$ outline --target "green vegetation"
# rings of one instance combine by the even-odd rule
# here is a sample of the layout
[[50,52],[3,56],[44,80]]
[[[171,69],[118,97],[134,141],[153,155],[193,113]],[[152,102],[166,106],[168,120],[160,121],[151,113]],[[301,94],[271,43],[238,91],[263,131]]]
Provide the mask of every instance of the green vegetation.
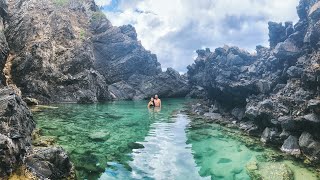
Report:
[[64,6],[68,4],[69,2],[69,0],[53,0],[53,3],[58,6]]
[[91,19],[93,22],[97,22],[102,20],[102,19],[106,17],[104,13],[100,11],[96,12],[95,11],[92,15]]

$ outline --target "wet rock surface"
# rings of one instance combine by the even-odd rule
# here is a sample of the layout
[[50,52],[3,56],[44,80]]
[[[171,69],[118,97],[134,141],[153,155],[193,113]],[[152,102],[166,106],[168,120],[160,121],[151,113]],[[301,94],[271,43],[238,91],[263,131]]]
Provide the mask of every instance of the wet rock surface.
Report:
[[[278,146],[284,151],[296,155],[302,153],[314,162],[318,160],[318,152],[313,149],[320,138],[319,127],[319,109],[320,68],[319,61],[319,35],[320,30],[319,23],[319,2],[312,0],[301,0],[297,8],[300,20],[294,25],[290,22],[282,23],[269,22],[269,34],[270,48],[256,46],[256,54],[251,54],[237,47],[224,46],[213,51],[206,49],[197,51],[198,55],[194,63],[188,67],[188,79],[192,90],[189,96],[210,99],[205,104],[209,107],[219,103],[218,113],[222,114],[228,122],[235,122],[236,126],[252,135],[260,137],[262,142]],[[196,111],[203,114],[210,112],[203,108]],[[200,86],[203,93],[191,93],[198,92]],[[298,141],[299,137],[303,142]]]

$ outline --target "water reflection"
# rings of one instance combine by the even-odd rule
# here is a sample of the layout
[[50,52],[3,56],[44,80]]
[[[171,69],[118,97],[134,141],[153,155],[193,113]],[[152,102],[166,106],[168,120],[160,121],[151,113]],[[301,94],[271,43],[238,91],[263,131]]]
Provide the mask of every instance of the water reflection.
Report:
[[112,171],[109,167],[106,171],[100,178],[101,180],[108,179],[182,179],[191,180],[204,179],[198,175],[199,167],[198,169],[192,155],[191,146],[186,144],[187,138],[185,130],[189,123],[189,119],[186,115],[178,114],[177,116],[169,121],[157,121],[152,124],[149,132],[143,142],[137,142],[145,148],[137,149],[133,149],[133,153],[130,155],[133,159],[128,163],[131,168],[131,172],[119,172],[118,170],[123,168],[117,164],[113,164],[114,167],[118,167],[116,171]]

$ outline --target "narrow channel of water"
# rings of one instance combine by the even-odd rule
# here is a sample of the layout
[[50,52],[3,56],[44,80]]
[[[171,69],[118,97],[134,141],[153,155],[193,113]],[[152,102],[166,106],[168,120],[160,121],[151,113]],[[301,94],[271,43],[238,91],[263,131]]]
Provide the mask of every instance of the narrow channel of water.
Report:
[[[145,101],[122,101],[90,105],[65,104],[61,105],[56,105],[57,109],[45,109],[34,114],[38,125],[42,130],[43,138],[51,138],[56,140],[58,144],[66,149],[75,165],[79,179],[173,179],[181,180],[212,179],[251,179],[245,167],[249,167],[251,173],[278,179],[283,176],[284,171],[289,170],[295,179],[307,178],[312,179],[317,179],[316,175],[301,165],[285,158],[277,152],[263,147],[255,143],[246,143],[239,139],[239,133],[235,133],[218,125],[205,123],[200,120],[192,120],[182,111],[186,99],[163,99],[163,109],[147,109]],[[270,175],[270,170],[275,174]]]

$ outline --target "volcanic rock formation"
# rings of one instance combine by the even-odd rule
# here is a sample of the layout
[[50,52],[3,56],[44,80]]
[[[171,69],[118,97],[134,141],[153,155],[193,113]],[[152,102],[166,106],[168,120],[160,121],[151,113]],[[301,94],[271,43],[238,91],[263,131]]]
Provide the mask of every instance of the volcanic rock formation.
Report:
[[297,8],[298,14],[300,18],[299,22],[293,26],[291,22],[286,22],[284,26],[280,23],[269,22],[269,26],[270,48],[259,46],[256,47],[257,54],[251,54],[237,47],[229,47],[217,48],[213,53],[209,49],[203,50],[197,50],[198,56],[194,64],[188,67],[188,78],[192,88],[191,92],[188,96],[201,98],[208,97],[215,108],[219,107],[219,112],[224,115],[234,117],[229,121],[237,121],[243,129],[254,135],[258,135],[262,134],[261,140],[266,143],[279,144],[284,143],[282,147],[287,152],[300,152],[298,145],[305,155],[309,156],[311,160],[319,162],[319,151],[314,147],[318,146],[320,138],[319,130],[320,128],[320,100],[319,96],[320,84],[319,44],[320,32],[320,2],[313,0],[301,0]]

